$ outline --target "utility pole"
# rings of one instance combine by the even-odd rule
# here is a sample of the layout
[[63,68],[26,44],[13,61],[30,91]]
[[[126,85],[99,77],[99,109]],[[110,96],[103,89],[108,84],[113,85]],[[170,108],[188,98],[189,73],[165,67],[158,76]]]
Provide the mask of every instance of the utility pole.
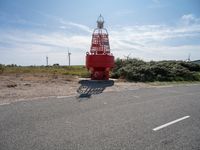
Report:
[[48,66],[48,56],[46,56],[46,66]]
[[71,54],[68,49],[68,55],[69,67],[70,65],[70,60],[71,62],[70,57]]
[[129,60],[131,53],[129,53],[126,57],[124,54],[124,57],[128,60]]
[[189,52],[188,57],[186,60],[188,62],[192,61],[190,60],[191,54]]
[[192,61],[190,59],[191,54],[189,52],[188,58],[188,62]]

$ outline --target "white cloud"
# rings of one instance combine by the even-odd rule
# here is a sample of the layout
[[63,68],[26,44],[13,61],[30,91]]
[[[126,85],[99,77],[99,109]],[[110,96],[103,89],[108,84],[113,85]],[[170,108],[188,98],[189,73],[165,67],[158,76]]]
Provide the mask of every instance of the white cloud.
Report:
[[71,27],[75,27],[81,29],[81,30],[86,32],[91,33],[92,31],[89,27],[85,25],[72,22],[65,21],[64,19],[60,18],[59,17],[59,21],[62,25],[62,28],[69,28],[71,25]]
[[[23,65],[40,64],[45,64],[45,61],[43,61],[46,55],[49,55],[50,63],[53,64],[53,63],[66,64],[66,59],[64,55],[67,53],[67,52],[69,48],[72,53],[72,64],[83,64],[82,60],[84,57],[84,55],[89,48],[91,39],[90,37],[83,35],[66,35],[62,33],[56,32],[58,33],[49,33],[43,34],[30,32],[19,30],[12,30],[8,32],[1,31],[0,44],[0,63],[14,63],[14,62],[10,60],[15,60],[15,63]],[[26,63],[23,61],[26,60]],[[28,60],[27,62],[27,58],[29,58]],[[80,57],[82,57],[82,58],[81,60]]]
[[[152,25],[134,26],[118,27],[110,32],[111,48],[113,49],[113,53],[118,57],[122,57],[127,54],[132,53],[131,57],[138,57],[147,60],[178,59],[184,60],[188,56],[188,52],[192,54],[192,59],[200,59],[200,42],[194,44],[192,39],[200,39],[200,23],[194,23],[189,25],[185,25],[181,24],[173,26],[161,25]],[[168,41],[179,43],[174,45],[166,42]],[[180,41],[183,40],[189,41],[186,44]]]
[[195,24],[199,24],[200,22],[200,18],[195,17],[193,14],[186,14],[181,17],[182,22],[186,25]]
[[[67,33],[60,31],[54,32],[38,33],[33,31],[17,30],[12,29],[8,30],[4,30],[0,29],[0,63],[13,63],[25,65],[38,64],[45,64],[45,58],[47,54],[51,64],[57,63],[62,64],[66,64],[67,60],[66,55],[68,47],[72,53],[72,64],[84,64],[85,58],[85,52],[89,51],[91,39],[91,29],[84,25],[76,23],[63,21],[59,27],[64,30],[68,31]],[[166,44],[168,40],[179,42],[182,38],[187,40],[200,38],[200,23],[198,23],[198,18],[196,18],[192,15],[183,15],[180,20],[195,20],[195,23],[185,24],[181,24],[173,26],[161,25],[153,25],[113,27],[109,32],[110,38],[111,52],[114,53],[115,57],[119,57],[123,58],[125,54],[126,55],[130,53],[132,57],[137,57],[146,60],[178,59],[185,60],[190,52],[191,54],[191,59],[200,59],[200,43],[196,43],[188,42],[191,44],[179,43],[178,45],[174,45]],[[74,33],[77,29],[81,29],[78,34]],[[71,34],[66,34],[69,32]]]
[[68,24],[79,28],[83,30],[84,31],[91,33],[92,31],[89,27],[81,24],[70,22]]
[[68,29],[69,29],[69,27],[62,25],[58,27],[61,29],[65,29],[63,30]]
[[123,43],[129,43],[125,45],[129,45],[133,42],[132,46],[133,45],[136,46],[136,42],[139,45],[143,45],[150,44],[150,45],[164,41],[170,39],[179,40],[177,39],[181,38],[200,37],[200,25],[186,26],[179,26],[173,27],[161,25],[145,25],[143,26],[137,26],[119,27],[112,31],[110,33],[111,36],[114,37],[113,41],[123,41]]

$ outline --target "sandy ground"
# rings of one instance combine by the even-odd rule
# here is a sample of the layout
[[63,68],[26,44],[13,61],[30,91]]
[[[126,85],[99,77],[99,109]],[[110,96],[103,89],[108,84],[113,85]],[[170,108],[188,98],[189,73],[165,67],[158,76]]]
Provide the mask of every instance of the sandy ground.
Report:
[[[71,76],[43,74],[11,74],[7,75],[4,74],[0,75],[0,104],[4,103],[8,103],[18,101],[20,101],[38,99],[42,97],[44,98],[62,96],[78,95],[77,91],[81,85],[79,83],[80,80],[84,80],[77,77]],[[150,87],[150,85],[142,83],[130,83],[122,81],[116,80],[115,79],[114,84],[114,85],[106,87],[103,91],[103,92],[114,91],[120,91],[129,89],[136,89],[146,87]]]

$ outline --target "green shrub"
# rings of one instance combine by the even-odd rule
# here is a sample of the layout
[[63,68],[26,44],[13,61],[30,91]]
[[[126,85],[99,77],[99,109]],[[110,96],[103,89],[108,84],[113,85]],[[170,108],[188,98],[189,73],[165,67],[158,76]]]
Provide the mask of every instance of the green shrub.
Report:
[[1,64],[0,65],[0,74],[4,72],[5,66]]
[[200,65],[198,64],[197,64],[190,62],[180,62],[180,65],[186,68],[191,71],[200,71]]
[[127,80],[134,81],[140,81],[144,82],[149,81],[191,81],[198,80],[199,82],[199,77],[200,75],[196,72],[200,72],[200,65],[191,63],[190,62],[176,61],[160,61],[156,62],[154,61],[146,62],[141,60],[135,59],[130,59],[126,60],[116,59],[115,66],[112,72],[111,76],[115,78],[123,78]]

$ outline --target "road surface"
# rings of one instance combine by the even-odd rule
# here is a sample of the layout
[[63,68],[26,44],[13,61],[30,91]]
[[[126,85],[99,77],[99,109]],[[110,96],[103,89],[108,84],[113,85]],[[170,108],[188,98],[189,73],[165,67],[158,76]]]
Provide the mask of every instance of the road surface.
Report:
[[83,98],[73,97],[62,97],[19,102],[9,104],[0,104],[0,150],[105,150],[146,150],[158,150],[173,149],[196,150],[200,149],[200,85],[181,85],[181,86],[154,88],[146,88],[128,91],[114,92],[108,92]]

